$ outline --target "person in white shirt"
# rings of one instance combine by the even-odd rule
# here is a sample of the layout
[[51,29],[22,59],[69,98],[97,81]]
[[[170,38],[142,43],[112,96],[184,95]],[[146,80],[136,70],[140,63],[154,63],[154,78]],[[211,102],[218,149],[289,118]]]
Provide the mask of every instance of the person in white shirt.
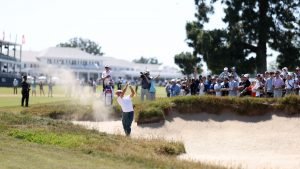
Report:
[[274,96],[272,97],[277,98],[283,97],[282,96],[282,90],[285,86],[285,84],[283,80],[280,76],[280,72],[278,71],[276,71],[275,74],[275,76],[273,80],[273,86]]
[[131,125],[133,120],[134,114],[134,110],[132,101],[132,97],[136,94],[135,93],[132,87],[133,86],[129,86],[131,93],[130,95],[124,96],[126,92],[128,87],[128,83],[127,83],[123,90],[118,90],[116,91],[117,99],[118,104],[120,105],[123,113],[122,114],[122,120],[123,128],[125,132],[126,136],[129,136],[131,132]]
[[112,80],[111,73],[111,68],[107,65],[105,65],[105,71],[102,72],[101,81],[102,79],[103,85],[103,92],[105,89],[107,85],[108,87],[111,80]]
[[17,94],[17,90],[19,83],[17,79],[15,78],[13,82],[14,95],[15,94]]
[[227,67],[224,67],[224,70],[218,77],[222,79],[220,80],[224,80],[227,76],[228,78],[230,74]]
[[222,94],[221,90],[222,86],[221,82],[222,84],[222,80],[219,78],[217,78],[217,82],[214,86],[215,95],[217,96],[221,96]]
[[262,81],[262,76],[259,74],[257,74],[255,84],[253,88],[252,87],[252,92],[255,92],[255,97],[260,97],[261,95],[261,93],[263,85],[261,81]]
[[285,96],[293,94],[295,94],[294,91],[294,90],[296,87],[296,82],[294,78],[292,77],[293,75],[292,73],[288,73],[287,78],[285,82],[285,89],[286,91]]
[[238,81],[237,83],[234,79],[234,76],[230,74],[229,77],[229,96],[237,96],[238,92],[237,94],[238,88]]
[[204,76],[201,80],[200,78],[200,82],[198,87],[199,89],[199,94],[200,96],[205,95],[204,88],[204,84],[205,78]]
[[236,71],[236,68],[234,67],[231,68],[231,73],[233,76],[235,81],[239,82],[240,80],[240,79]]

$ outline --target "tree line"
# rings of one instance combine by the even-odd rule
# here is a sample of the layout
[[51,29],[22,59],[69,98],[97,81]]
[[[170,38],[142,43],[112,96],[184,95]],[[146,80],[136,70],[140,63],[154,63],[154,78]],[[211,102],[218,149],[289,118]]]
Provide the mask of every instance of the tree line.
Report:
[[[195,14],[196,20],[186,23],[187,45],[193,49],[193,53],[182,53],[175,55],[175,63],[183,69],[188,69],[191,63],[195,66],[202,60],[207,63],[208,68],[214,73],[221,72],[224,67],[229,66],[234,66],[242,73],[255,73],[253,72],[263,73],[267,68],[267,50],[270,49],[279,53],[276,61],[279,67],[287,67],[291,70],[300,65],[300,0],[209,0],[195,0],[196,12]],[[226,28],[221,29],[205,30],[204,25],[208,23],[215,10],[222,10],[220,9],[214,9],[214,4],[220,1],[222,5],[226,17],[221,19],[227,24]],[[189,69],[182,72],[192,73]],[[183,67],[183,62],[189,63]],[[181,61],[184,57],[185,61]]]

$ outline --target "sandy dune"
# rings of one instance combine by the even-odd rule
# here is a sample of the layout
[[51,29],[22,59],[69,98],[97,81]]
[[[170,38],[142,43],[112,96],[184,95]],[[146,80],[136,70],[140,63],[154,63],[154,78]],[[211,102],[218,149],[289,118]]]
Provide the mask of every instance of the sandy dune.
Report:
[[[300,169],[300,117],[293,117],[291,118],[268,114],[268,115],[256,117],[249,117],[237,116],[232,114],[214,115],[204,113],[202,114],[183,115],[173,114],[164,124],[160,123],[137,126],[135,122],[133,125],[132,137],[158,137],[173,140],[179,140],[184,142],[187,153],[179,157],[183,159],[191,159],[199,161],[216,163],[227,166],[240,167],[248,169],[259,169],[263,168],[270,169]],[[88,128],[110,133],[123,134],[121,121],[107,121],[103,122],[75,122],[73,123],[83,125]]]

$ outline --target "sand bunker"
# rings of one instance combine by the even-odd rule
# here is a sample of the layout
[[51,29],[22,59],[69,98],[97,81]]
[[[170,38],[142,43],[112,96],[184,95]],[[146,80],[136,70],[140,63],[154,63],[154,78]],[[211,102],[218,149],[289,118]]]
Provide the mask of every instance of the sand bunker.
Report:
[[[190,159],[205,162],[211,162],[217,164],[228,166],[239,166],[248,169],[259,169],[263,168],[270,169],[293,169],[300,168],[300,117],[287,118],[269,114],[264,116],[254,117],[249,117],[237,116],[230,113],[221,115],[204,114],[183,115],[175,114],[164,123],[149,124],[137,126],[136,123],[133,124],[132,137],[158,137],[173,140],[179,140],[184,143],[187,153],[178,157],[184,159]],[[121,121],[108,121],[104,122],[75,122],[73,123],[83,125],[88,128],[114,134],[124,134]]]

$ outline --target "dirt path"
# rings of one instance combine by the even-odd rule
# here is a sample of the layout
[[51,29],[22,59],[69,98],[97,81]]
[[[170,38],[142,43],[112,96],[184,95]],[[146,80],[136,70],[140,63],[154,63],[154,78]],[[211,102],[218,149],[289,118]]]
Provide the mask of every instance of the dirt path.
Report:
[[[259,169],[263,168],[270,169],[293,169],[300,168],[300,118],[296,117],[290,118],[273,115],[268,115],[257,117],[246,117],[231,115],[233,114],[215,115],[208,114],[204,114],[184,115],[186,116],[176,114],[163,124],[150,124],[139,126],[133,123],[132,137],[158,137],[173,140],[179,140],[184,142],[187,153],[181,156],[182,159],[191,159],[206,162],[210,162],[228,166],[240,166],[247,169]],[[85,126],[88,128],[115,134],[123,134],[121,121],[108,121],[104,122],[73,122]]]

